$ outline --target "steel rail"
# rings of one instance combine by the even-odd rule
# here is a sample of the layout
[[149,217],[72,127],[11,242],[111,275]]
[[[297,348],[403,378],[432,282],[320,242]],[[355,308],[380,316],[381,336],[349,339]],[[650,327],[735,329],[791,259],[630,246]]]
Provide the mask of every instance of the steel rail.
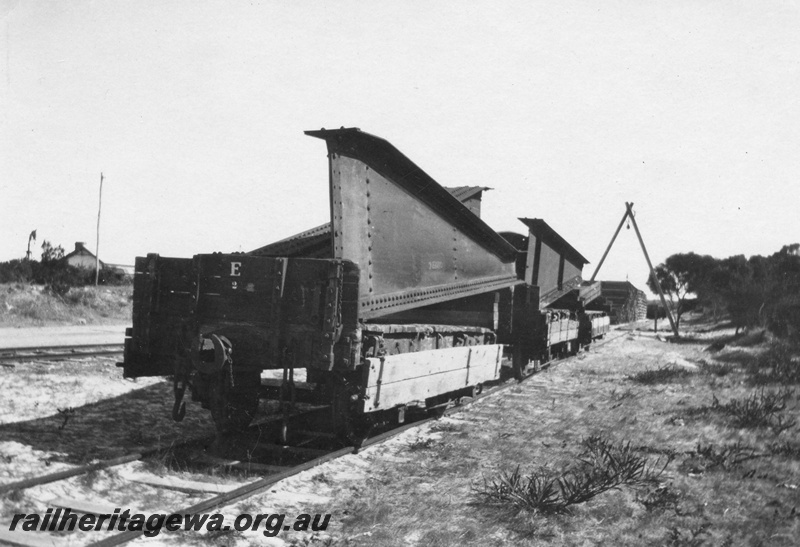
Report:
[[118,347],[123,347],[123,343],[100,343],[96,344],[86,344],[64,345],[42,346],[14,347],[4,347],[0,348],[0,353],[11,352],[21,352],[42,351],[49,350],[47,351],[77,349],[99,348]]
[[[17,362],[46,361],[66,359],[111,356],[116,356],[124,353],[124,349],[114,350],[82,351],[71,351],[68,353],[39,353],[23,355],[19,355],[19,353],[29,353],[33,351],[46,351],[46,348],[24,349],[13,349],[0,350],[0,363]],[[114,345],[64,346],[51,348],[52,350],[72,348],[73,349],[78,349],[98,347],[118,347],[119,343]]]
[[[193,514],[208,511],[215,508],[222,507],[246,499],[263,491],[278,482],[333,459],[354,453],[354,447],[346,447],[314,459],[276,474],[261,478],[231,491],[223,493],[173,513],[180,515]],[[107,547],[119,545],[135,540],[144,535],[145,530],[135,531],[129,530],[89,544],[93,547]]]
[[115,458],[78,466],[44,475],[21,480],[10,483],[0,484],[0,495],[16,490],[20,490],[39,485],[46,484],[81,475],[94,471],[117,466],[142,459],[162,451],[201,442],[207,442],[210,437],[199,437],[176,444],[152,446],[139,449],[138,451]]
[[135,453],[130,454],[116,458],[76,467],[40,476],[0,485],[0,494],[4,494],[11,491],[25,489],[30,487],[54,482],[68,478],[85,474],[94,471],[108,468],[139,460],[148,455],[155,452],[160,449],[150,449]]
[[61,354],[54,354],[18,356],[0,356],[0,362],[20,362],[43,361],[49,361],[63,359],[69,359],[95,357],[110,356],[119,355],[123,354],[123,350],[111,351]]

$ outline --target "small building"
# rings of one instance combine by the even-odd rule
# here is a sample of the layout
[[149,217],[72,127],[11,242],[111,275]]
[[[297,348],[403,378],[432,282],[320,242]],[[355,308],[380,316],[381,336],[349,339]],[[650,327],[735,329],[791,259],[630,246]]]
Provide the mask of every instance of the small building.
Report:
[[[86,248],[84,242],[75,242],[75,250],[64,256],[64,260],[70,265],[75,267],[94,270],[96,267],[96,256]],[[104,263],[100,260],[100,266],[101,268],[105,267]]]
[[[64,260],[70,265],[79,268],[94,270],[96,269],[97,261],[96,255],[87,249],[84,242],[76,242],[74,251],[64,256]],[[134,265],[127,265],[106,263],[100,260],[99,263],[101,269],[109,269],[113,271],[115,275],[122,277],[125,276],[133,276],[134,272]]]

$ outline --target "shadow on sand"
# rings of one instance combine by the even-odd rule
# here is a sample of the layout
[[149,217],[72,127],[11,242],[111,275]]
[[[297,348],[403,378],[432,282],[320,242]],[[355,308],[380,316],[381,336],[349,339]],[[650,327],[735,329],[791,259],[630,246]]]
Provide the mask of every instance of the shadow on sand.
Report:
[[174,401],[171,382],[163,381],[119,396],[78,407],[68,413],[59,413],[45,417],[0,425],[0,441],[15,441],[37,450],[55,453],[50,460],[76,464],[82,464],[95,459],[105,459],[117,457],[145,447],[162,446],[166,448],[173,444],[214,434],[214,426],[208,411],[201,408],[200,404],[187,400],[187,411],[185,419],[179,424],[172,421],[171,412]]

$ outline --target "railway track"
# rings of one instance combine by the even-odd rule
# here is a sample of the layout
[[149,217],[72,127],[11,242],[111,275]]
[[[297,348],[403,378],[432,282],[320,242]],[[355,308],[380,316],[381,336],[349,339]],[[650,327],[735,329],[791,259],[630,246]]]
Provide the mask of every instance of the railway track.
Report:
[[81,359],[95,357],[103,357],[118,356],[123,354],[123,344],[91,344],[89,345],[71,345],[49,346],[20,347],[0,349],[0,365],[8,367],[14,367],[16,363],[40,361],[50,361],[72,359]]
[[[518,381],[509,380],[490,386],[472,398],[463,398],[454,405],[443,408],[439,414],[410,420],[403,425],[386,430],[366,439],[358,446],[336,446],[324,431],[305,431],[295,427],[299,431],[291,445],[272,444],[269,439],[277,438],[277,428],[282,424],[280,415],[269,416],[250,427],[248,431],[235,439],[216,440],[217,452],[221,443],[226,447],[221,455],[210,456],[202,447],[207,445],[212,439],[197,439],[169,449],[181,468],[189,468],[212,475],[211,469],[225,468],[234,477],[238,471],[246,476],[261,475],[257,479],[235,485],[221,486],[212,482],[195,481],[166,476],[138,472],[129,480],[153,487],[181,492],[210,493],[214,495],[168,512],[181,515],[206,513],[255,496],[281,481],[322,464],[390,439],[412,428],[418,427],[500,394],[507,389],[516,385]],[[136,461],[161,458],[166,450],[162,447],[153,447],[120,457],[16,482],[0,485],[0,495],[88,474],[99,470],[125,466]],[[9,532],[7,523],[0,525],[0,542],[23,547],[32,547],[45,544],[59,545],[58,540],[73,540],[73,536],[47,536],[44,544],[42,535],[28,532]],[[95,514],[112,514],[115,508],[111,505],[102,505],[81,499],[58,499],[47,502],[54,508],[71,509],[73,513]],[[110,534],[88,545],[103,546],[123,545],[144,535],[144,531],[127,531]],[[629,330],[620,330],[594,343],[594,348],[632,334]],[[322,409],[317,407],[308,409],[291,417],[297,424],[307,423],[310,415]],[[575,358],[571,356],[547,363],[544,370]],[[526,380],[536,373],[530,373],[522,381]]]

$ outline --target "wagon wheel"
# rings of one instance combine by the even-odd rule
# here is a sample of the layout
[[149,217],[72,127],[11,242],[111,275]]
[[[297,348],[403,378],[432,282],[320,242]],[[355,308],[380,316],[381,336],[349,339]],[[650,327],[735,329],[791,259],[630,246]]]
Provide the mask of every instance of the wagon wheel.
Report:
[[524,351],[518,344],[514,351],[512,361],[513,376],[517,381],[521,381],[530,376],[532,372],[529,368],[529,366],[532,362],[527,352]]
[[218,433],[223,434],[241,431],[247,428],[257,413],[259,401],[260,377],[260,371],[247,369],[231,371],[230,365],[226,365],[219,372],[209,376],[209,406]]

